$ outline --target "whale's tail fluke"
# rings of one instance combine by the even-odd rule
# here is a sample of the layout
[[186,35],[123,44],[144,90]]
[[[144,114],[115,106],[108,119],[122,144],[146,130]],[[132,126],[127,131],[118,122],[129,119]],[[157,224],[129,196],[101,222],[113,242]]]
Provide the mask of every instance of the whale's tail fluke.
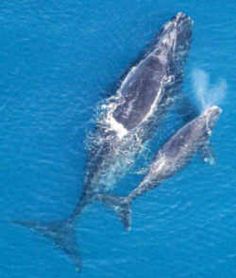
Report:
[[103,202],[107,206],[112,209],[119,218],[123,224],[126,230],[130,230],[131,228],[131,209],[130,205],[131,205],[130,201],[131,200],[126,197],[124,197],[105,195],[100,194],[96,196],[96,200]]
[[79,271],[81,270],[81,262],[79,254],[79,252],[76,240],[76,235],[74,227],[74,223],[68,220],[63,220],[65,221],[58,221],[49,223],[45,223],[30,221],[13,221],[14,224],[20,225],[28,228],[38,232],[45,237],[51,239],[55,245],[56,246],[60,249],[67,255],[68,255],[73,262],[76,267],[76,270]]

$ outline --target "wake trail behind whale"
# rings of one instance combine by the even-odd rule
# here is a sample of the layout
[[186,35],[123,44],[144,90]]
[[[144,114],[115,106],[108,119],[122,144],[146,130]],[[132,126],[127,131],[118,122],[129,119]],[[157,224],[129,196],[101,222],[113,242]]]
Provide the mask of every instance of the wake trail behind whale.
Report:
[[221,104],[224,99],[225,98],[228,85],[225,79],[219,79],[217,83],[213,84],[211,83],[209,75],[206,71],[199,69],[195,69],[192,73],[192,84],[194,91],[196,94],[196,99],[198,103],[199,108],[201,111],[213,105],[217,105]]

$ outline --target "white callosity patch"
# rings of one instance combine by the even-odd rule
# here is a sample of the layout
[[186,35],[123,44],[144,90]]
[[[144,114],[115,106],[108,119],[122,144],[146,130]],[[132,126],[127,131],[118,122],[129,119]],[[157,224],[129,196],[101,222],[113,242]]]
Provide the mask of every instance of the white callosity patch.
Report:
[[[210,137],[212,133],[212,131],[211,122],[215,120],[214,118],[218,115],[222,113],[222,109],[215,105],[213,105],[204,112],[203,117],[205,117],[206,125],[207,132]],[[216,115],[215,116],[213,115],[212,117],[212,113]]]
[[176,47],[178,33],[177,28],[177,21],[175,20],[176,21],[171,21],[167,23],[164,27],[164,32],[161,38],[160,37],[160,42],[162,46],[163,51],[170,50],[175,51]]
[[166,35],[162,40],[162,42],[165,46],[166,47],[169,49],[172,48],[172,50],[175,50],[177,37],[177,32],[176,28],[172,28],[174,29],[172,31],[167,33]]

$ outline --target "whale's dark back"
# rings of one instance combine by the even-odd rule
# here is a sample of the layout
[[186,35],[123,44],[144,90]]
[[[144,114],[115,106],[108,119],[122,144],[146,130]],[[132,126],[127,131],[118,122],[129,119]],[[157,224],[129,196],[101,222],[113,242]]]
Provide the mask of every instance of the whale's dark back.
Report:
[[164,75],[166,70],[155,55],[151,55],[145,59],[134,74],[123,87],[121,93],[124,98],[123,103],[119,105],[116,109],[113,114],[114,118],[120,123],[128,130],[132,129],[139,125],[144,119],[150,110],[153,103],[154,102],[161,85],[161,81]]
[[180,129],[174,136],[172,136],[170,140],[165,144],[163,148],[163,152],[165,153],[170,157],[176,157],[180,151],[185,150],[189,152],[194,151],[193,149],[203,143],[203,141],[207,140],[208,135],[207,135],[205,126],[205,121],[202,117],[198,117],[193,120]]

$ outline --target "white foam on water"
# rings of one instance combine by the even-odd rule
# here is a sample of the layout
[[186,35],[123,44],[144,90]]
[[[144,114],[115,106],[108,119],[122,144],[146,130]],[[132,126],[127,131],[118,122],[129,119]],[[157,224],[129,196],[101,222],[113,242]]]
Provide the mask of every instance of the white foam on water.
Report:
[[208,73],[206,71],[199,69],[194,69],[192,73],[192,82],[193,88],[196,94],[196,99],[199,105],[201,110],[204,110],[210,106],[214,105],[218,105],[221,104],[225,97],[227,89],[227,83],[225,79],[219,79],[217,83],[213,84],[210,82],[210,78]]
[[122,124],[115,120],[115,118],[110,114],[108,118],[109,124],[111,129],[115,131],[116,132],[119,139],[121,139],[126,135],[128,134],[128,131]]
[[102,119],[102,124],[105,125],[108,130],[116,131],[115,132],[116,134],[119,139],[121,139],[128,134],[128,130],[120,123],[113,117],[113,113],[117,107],[117,105],[120,103],[117,101],[112,101],[107,104],[103,105],[102,108],[105,112],[105,114],[103,118]]

